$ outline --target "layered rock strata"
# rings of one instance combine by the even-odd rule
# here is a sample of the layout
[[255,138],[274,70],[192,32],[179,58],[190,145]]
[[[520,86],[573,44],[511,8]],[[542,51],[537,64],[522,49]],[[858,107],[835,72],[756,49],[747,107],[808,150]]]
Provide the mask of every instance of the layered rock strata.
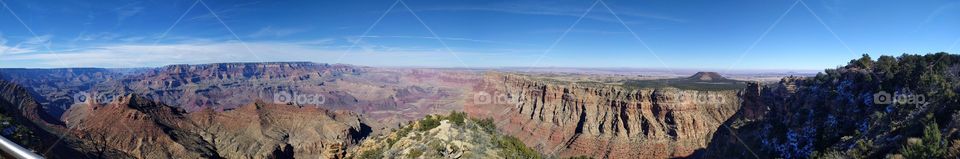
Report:
[[660,158],[688,156],[696,150],[706,146],[720,126],[739,109],[741,90],[707,91],[681,90],[673,88],[631,90],[615,86],[584,85],[539,79],[517,75],[490,73],[485,78],[484,83],[477,86],[476,90],[483,90],[467,105],[466,111],[477,117],[491,117],[497,120],[498,127],[506,133],[516,136],[532,147],[549,156],[567,157],[584,155],[599,158]]

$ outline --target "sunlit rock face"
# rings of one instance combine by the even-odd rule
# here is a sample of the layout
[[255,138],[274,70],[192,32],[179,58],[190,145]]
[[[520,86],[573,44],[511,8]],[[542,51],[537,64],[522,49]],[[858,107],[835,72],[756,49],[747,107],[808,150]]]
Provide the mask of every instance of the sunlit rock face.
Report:
[[568,157],[585,155],[600,158],[655,158],[684,157],[693,154],[695,150],[706,147],[719,126],[736,112],[740,108],[742,90],[702,91],[669,88],[647,89],[628,89],[612,86],[588,86],[573,84],[564,84],[513,75],[492,73],[485,76],[485,82],[478,87],[495,96],[492,101],[473,101],[468,103],[467,111],[476,116],[489,117],[496,119],[501,131],[519,137],[528,145],[550,156]]

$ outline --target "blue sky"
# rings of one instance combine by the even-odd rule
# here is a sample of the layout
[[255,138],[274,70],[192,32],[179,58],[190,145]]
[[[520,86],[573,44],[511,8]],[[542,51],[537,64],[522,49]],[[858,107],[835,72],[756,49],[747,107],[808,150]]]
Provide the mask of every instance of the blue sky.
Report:
[[866,53],[875,56],[908,53],[959,52],[960,29],[960,2],[943,0],[906,1],[890,0],[747,0],[723,1],[697,0],[668,1],[664,0],[499,1],[421,0],[353,0],[299,1],[183,0],[128,1],[116,0],[60,0],[54,1],[0,0],[6,4],[0,13],[0,67],[149,67],[186,63],[285,61],[306,61],[377,66],[486,67],[617,67],[720,70],[733,69],[779,69],[818,70],[835,67]]

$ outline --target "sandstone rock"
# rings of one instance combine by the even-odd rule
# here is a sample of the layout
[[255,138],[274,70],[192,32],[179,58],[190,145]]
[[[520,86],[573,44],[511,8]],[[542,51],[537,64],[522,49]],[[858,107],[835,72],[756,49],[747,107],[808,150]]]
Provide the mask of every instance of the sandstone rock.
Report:
[[[94,109],[86,111],[86,117],[76,121],[69,121],[71,127],[74,127],[76,136],[96,148],[115,150],[134,158],[295,158],[342,157],[345,145],[352,145],[373,131],[355,114],[344,112],[335,112],[311,107],[301,108],[296,106],[268,104],[261,102],[252,103],[231,111],[217,112],[210,110],[200,111],[188,114],[184,110],[159,104],[135,95],[122,96],[108,105],[81,106],[74,109]],[[70,113],[81,112],[71,110]]]

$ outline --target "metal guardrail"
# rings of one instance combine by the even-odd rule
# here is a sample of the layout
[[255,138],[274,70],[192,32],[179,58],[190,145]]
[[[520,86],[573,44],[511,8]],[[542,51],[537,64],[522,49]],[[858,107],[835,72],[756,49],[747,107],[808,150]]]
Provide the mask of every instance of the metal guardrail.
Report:
[[0,148],[4,152],[4,156],[8,156],[20,159],[42,159],[43,157],[34,153],[30,150],[23,147],[3,137],[0,137]]

